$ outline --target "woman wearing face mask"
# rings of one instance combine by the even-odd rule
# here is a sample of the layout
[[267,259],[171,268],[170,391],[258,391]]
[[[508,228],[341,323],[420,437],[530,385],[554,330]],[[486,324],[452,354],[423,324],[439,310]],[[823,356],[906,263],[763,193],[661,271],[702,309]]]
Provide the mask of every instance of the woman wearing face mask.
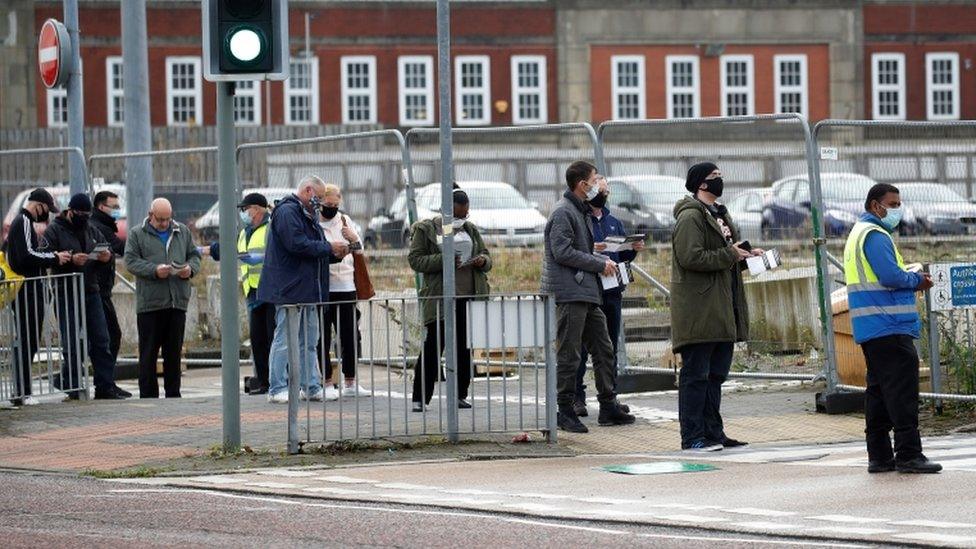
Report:
[[[422,412],[431,399],[438,379],[440,356],[443,350],[444,332],[443,313],[440,309],[441,300],[435,299],[443,295],[442,260],[442,217],[417,222],[413,227],[408,260],[412,269],[423,275],[423,284],[419,292],[422,302],[423,319],[426,329],[426,336],[422,353],[416,362],[412,399],[414,412]],[[455,312],[457,344],[458,407],[463,409],[472,408],[467,399],[471,376],[471,352],[467,345],[466,304],[472,296],[487,296],[490,290],[486,274],[492,266],[489,253],[476,226],[467,220],[469,212],[469,198],[455,183],[453,195],[453,225],[456,269],[455,282],[457,299]]]
[[687,173],[686,187],[692,195],[682,199],[673,207],[676,223],[672,239],[672,272],[671,303],[673,351],[681,354],[682,364],[679,379],[679,417],[682,449],[693,451],[714,451],[746,444],[726,436],[720,412],[721,388],[730,370],[735,342],[747,340],[748,334],[748,312],[745,300],[741,271],[748,256],[761,254],[763,250],[748,251],[742,248],[727,208],[716,201],[723,193],[722,172],[714,163],[706,162],[692,166]]
[[[329,303],[341,303],[328,307],[320,324],[323,330],[319,351],[325,369],[325,400],[336,400],[341,396],[368,397],[372,394],[356,383],[356,365],[359,352],[360,336],[358,323],[360,314],[355,303],[357,295],[354,277],[354,254],[348,254],[340,262],[330,264]],[[350,218],[338,210],[342,201],[341,190],[335,184],[326,184],[324,198],[321,204],[321,224],[328,242],[349,242],[352,250],[361,238],[353,229]],[[333,367],[331,351],[334,330],[338,334],[342,373],[344,383],[340,394],[338,377]],[[360,245],[353,253],[363,254]]]

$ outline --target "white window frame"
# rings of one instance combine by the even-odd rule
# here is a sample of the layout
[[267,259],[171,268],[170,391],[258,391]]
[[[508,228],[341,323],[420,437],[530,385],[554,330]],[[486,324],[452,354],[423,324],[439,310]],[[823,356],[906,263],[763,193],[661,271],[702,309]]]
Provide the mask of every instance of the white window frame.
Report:
[[[399,121],[401,126],[429,126],[434,124],[434,81],[433,56],[399,56],[398,61],[398,91]],[[414,64],[424,65],[425,86],[422,88],[406,88],[406,66]],[[427,107],[424,118],[408,118],[407,96],[423,95]]]
[[63,112],[67,113],[67,95],[66,88],[62,87],[50,88],[46,89],[47,119],[47,127],[54,128],[62,128],[67,127],[67,120],[59,120],[55,118],[55,109],[54,107],[55,101],[62,101],[64,104]]
[[[314,56],[309,59],[302,57],[294,57],[289,60],[289,72],[292,63],[307,63],[309,66],[310,89],[300,88],[296,89],[291,87],[291,78],[287,78],[285,81],[283,98],[284,102],[284,117],[286,125],[315,125],[319,124],[319,61],[317,56]],[[293,96],[305,96],[309,97],[310,117],[308,121],[302,120],[293,120],[290,105],[290,98]]]
[[[545,56],[539,55],[516,55],[511,57],[512,114],[513,124],[545,124],[548,120],[548,113],[547,92],[548,88],[547,73],[547,61]],[[522,63],[534,63],[538,65],[538,85],[533,87],[524,87],[519,85],[518,65]],[[538,104],[539,116],[534,118],[520,116],[521,102],[520,96],[524,94],[536,94],[539,98]]]
[[[693,98],[692,105],[693,114],[691,118],[696,118],[701,116],[700,101],[700,62],[698,56],[680,55],[670,55],[665,57],[666,71],[666,98],[667,118],[675,118],[674,113],[674,103],[673,99],[675,94],[691,94]],[[676,63],[691,63],[693,83],[689,88],[684,86],[678,87],[674,86],[673,81],[673,65]]]
[[[242,88],[239,81],[235,88],[235,104],[234,108],[235,118],[235,124],[242,126],[260,126],[262,123],[262,93],[261,89],[263,81],[247,81],[253,84],[252,89]],[[238,119],[237,114],[236,98],[252,97],[254,106],[254,121],[247,121],[242,119]]]
[[[106,113],[107,119],[107,125],[111,127],[120,127],[124,125],[124,89],[121,83],[119,88],[113,87],[113,67],[117,65],[121,68],[124,68],[122,56],[110,56],[106,58],[106,94],[107,108]],[[114,99],[119,98],[122,105],[119,122],[115,120]]]
[[[199,126],[203,124],[204,116],[204,107],[202,99],[202,65],[200,56],[170,56],[165,59],[166,67],[165,75],[166,81],[166,109],[168,126],[190,126],[190,122],[178,122],[173,118],[172,99],[176,97],[189,97],[194,98],[195,112],[193,119],[193,125]],[[172,88],[172,68],[178,64],[189,64],[194,66],[194,88],[190,90],[176,90]]]
[[[901,53],[875,53],[871,55],[872,91],[872,118],[878,120],[905,120],[907,103],[906,92],[906,68],[905,55]],[[879,64],[883,61],[898,61],[898,84],[879,84]],[[881,92],[896,91],[898,95],[898,107],[899,113],[895,115],[880,115],[880,98]]]
[[[783,113],[782,95],[788,93],[798,93],[801,99],[800,103],[801,115],[809,117],[808,104],[808,66],[806,54],[785,54],[783,55],[775,55],[773,60],[774,66],[774,91],[775,113]],[[800,71],[800,84],[793,86],[784,86],[781,81],[782,71],[782,63],[795,63],[799,63]]]
[[[645,60],[644,56],[638,55],[620,55],[611,57],[611,119],[616,120],[632,119],[619,117],[619,95],[624,94],[632,94],[636,93],[638,96],[638,115],[636,119],[646,119],[646,83]],[[618,84],[618,66],[622,63],[629,63],[636,62],[638,70],[638,83],[637,87],[620,87]]]
[[[455,123],[459,126],[471,126],[490,125],[492,116],[490,58],[486,55],[455,56],[454,65],[455,76],[454,80],[455,88]],[[464,63],[478,63],[482,65],[483,70],[481,87],[466,88],[462,87],[463,77],[461,68]],[[483,117],[476,119],[463,119],[463,103],[462,99],[464,95],[481,95],[483,104]]]
[[[341,69],[341,86],[342,120],[343,124],[377,124],[377,69],[375,56],[343,56],[340,61]],[[348,84],[348,69],[350,64],[365,64],[367,68],[368,88],[349,89]],[[369,113],[366,120],[353,120],[349,118],[349,99],[354,97],[367,97],[369,101]]]
[[[927,53],[925,58],[926,70],[926,99],[927,119],[932,120],[956,120],[960,118],[961,99],[960,94],[960,81],[961,75],[959,54],[955,52],[935,52]],[[937,84],[933,82],[933,65],[934,61],[949,61],[951,65],[952,80],[951,84]],[[934,92],[947,91],[952,92],[952,114],[935,114],[934,110],[935,104],[933,98]]]
[[[755,82],[754,59],[753,55],[749,54],[739,54],[735,55],[724,55],[720,57],[720,76],[721,98],[721,116],[733,116],[728,113],[728,104],[727,95],[730,93],[743,93],[747,95],[747,109],[746,116],[755,115]],[[727,80],[729,63],[737,63],[740,62],[746,62],[746,73],[747,81],[745,86],[729,86]],[[741,114],[736,114],[736,116],[741,116]]]

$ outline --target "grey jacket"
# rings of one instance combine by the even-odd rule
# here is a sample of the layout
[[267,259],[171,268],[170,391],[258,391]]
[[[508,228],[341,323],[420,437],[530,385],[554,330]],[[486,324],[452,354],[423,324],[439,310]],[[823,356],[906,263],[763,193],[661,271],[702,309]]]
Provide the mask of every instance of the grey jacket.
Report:
[[545,250],[542,277],[542,292],[554,295],[556,303],[583,302],[600,305],[602,301],[602,287],[598,276],[605,268],[606,260],[593,255],[594,242],[590,217],[586,214],[587,208],[579,198],[567,191],[553,209],[545,228]]

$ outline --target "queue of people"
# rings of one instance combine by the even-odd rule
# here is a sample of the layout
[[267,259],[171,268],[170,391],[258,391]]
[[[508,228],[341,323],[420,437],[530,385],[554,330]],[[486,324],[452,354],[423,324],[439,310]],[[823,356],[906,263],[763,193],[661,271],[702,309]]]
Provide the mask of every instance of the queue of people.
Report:
[[[238,206],[242,225],[237,246],[242,292],[247,304],[255,372],[247,392],[265,395],[270,403],[288,402],[288,375],[300,375],[301,399],[316,401],[371,395],[356,381],[361,338],[356,256],[363,254],[362,240],[341,208],[341,189],[310,175],[273,208],[262,194],[248,194]],[[63,213],[45,189],[35,189],[14,221],[3,249],[11,270],[23,276],[82,273],[80,288],[60,280],[55,285],[56,312],[65,343],[77,340],[79,305],[84,305],[88,354],[94,371],[95,399],[123,399],[132,395],[115,385],[114,371],[122,336],[111,293],[115,275],[115,256],[124,254],[126,269],[136,277],[140,398],[159,398],[155,362],[162,351],[165,397],[180,398],[180,363],[191,278],[199,272],[201,254],[220,259],[217,243],[197,249],[186,226],[174,220],[170,202],[154,199],[147,217],[124,241],[118,237],[119,197],[109,192],[73,195]],[[742,275],[748,259],[765,251],[742,242],[727,208],[719,202],[724,190],[723,172],[715,163],[703,162],[690,167],[684,184],[688,194],[674,205],[675,223],[671,241],[671,321],[673,350],[681,359],[678,396],[681,449],[706,453],[748,444],[727,435],[721,413],[722,387],[728,377],[736,344],[748,339],[749,319]],[[541,292],[553,296],[556,305],[557,419],[558,428],[582,434],[589,430],[579,418],[589,416],[583,382],[588,357],[592,359],[601,426],[626,425],[636,420],[616,396],[616,358],[625,283],[605,288],[604,279],[615,277],[644,248],[641,240],[625,251],[609,250],[606,237],[627,235],[608,207],[609,186],[592,164],[578,160],[565,171],[566,189],[546,223]],[[932,288],[930,275],[910,272],[890,235],[900,223],[902,209],[898,188],[878,183],[866,197],[865,210],[848,238],[844,260],[855,342],[862,347],[868,365],[865,416],[869,472],[933,473],[942,469],[923,455],[918,429],[918,356],[913,341],[920,336],[914,293]],[[423,278],[419,294],[425,336],[414,370],[412,411],[424,412],[440,380],[445,324],[439,296],[443,294],[443,234],[454,234],[457,354],[458,408],[467,410],[472,371],[471,350],[467,342],[466,303],[490,295],[491,257],[477,226],[468,220],[472,200],[456,183],[452,194],[453,224],[445,228],[442,216],[419,221],[412,227],[408,263]],[[45,312],[43,292],[30,282],[19,289],[13,305],[19,321],[15,357],[16,404],[32,405],[30,363],[38,345]],[[62,372],[53,383],[77,399],[82,359],[78,347],[65,346]],[[290,364],[287,318],[290,307],[298,312],[299,365]],[[50,223],[41,240],[36,234],[35,223]]]

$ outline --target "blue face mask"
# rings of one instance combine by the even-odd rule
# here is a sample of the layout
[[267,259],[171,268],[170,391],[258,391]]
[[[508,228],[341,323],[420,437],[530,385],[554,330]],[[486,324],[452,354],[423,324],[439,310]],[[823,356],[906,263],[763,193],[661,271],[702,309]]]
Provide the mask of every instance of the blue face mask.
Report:
[[247,211],[240,211],[239,213],[239,217],[241,221],[244,225],[249,225],[251,222],[251,218]]
[[889,208],[885,207],[887,213],[885,217],[880,219],[881,223],[890,231],[894,231],[897,226],[899,225],[902,220],[904,212],[903,207],[893,208]]
[[110,211],[110,216],[113,220],[117,220],[116,221],[120,219],[122,215],[122,213],[120,209],[114,209]]

